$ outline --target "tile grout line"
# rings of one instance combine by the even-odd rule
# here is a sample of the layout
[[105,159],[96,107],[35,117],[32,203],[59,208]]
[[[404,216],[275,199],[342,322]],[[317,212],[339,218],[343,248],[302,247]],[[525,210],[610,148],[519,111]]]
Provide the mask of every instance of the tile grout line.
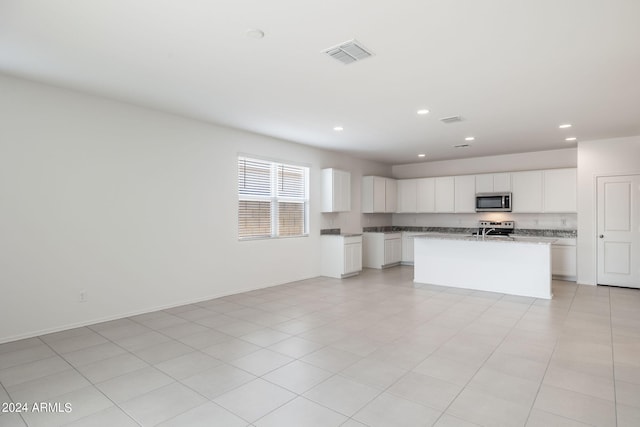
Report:
[[[543,375],[537,390],[536,395],[530,408],[527,417],[525,421],[525,426],[528,422],[530,417],[533,410],[539,394],[544,382],[544,379],[547,373],[552,360],[557,348],[558,343],[558,339],[556,338],[553,350],[547,362],[547,366],[545,367],[545,371]],[[579,285],[576,286],[571,299],[570,303],[563,321],[563,328],[568,316],[570,312],[579,289]],[[560,415],[559,415],[567,419],[571,419]],[[576,419],[571,421],[577,421]]]
[[[409,373],[412,370],[409,370],[395,381],[391,384],[382,390],[372,386],[360,382],[355,379],[349,377],[341,374],[345,370],[358,362],[356,361],[344,367],[344,368],[330,376],[324,380],[313,386],[304,393],[328,381],[333,378],[338,376],[343,378],[371,388],[376,389],[380,392],[374,396],[374,397],[365,403],[354,412],[351,416],[347,415],[327,406],[322,403],[315,400],[307,397],[302,394],[297,394],[296,398],[292,399],[288,401],[282,405],[265,414],[256,421],[261,419],[272,413],[278,409],[294,400],[299,397],[310,401],[324,408],[341,415],[347,417],[346,424],[349,420],[353,420],[359,423],[364,424],[364,423],[360,421],[355,419],[354,416],[360,412],[363,408],[367,406],[376,399],[383,394],[390,388],[398,381]],[[332,346],[330,344],[326,344],[321,348],[316,351]],[[355,355],[360,357],[360,360],[367,358],[357,354],[351,353]],[[259,377],[268,382],[277,386],[282,387],[277,384],[272,383],[266,379]],[[431,409],[438,410],[426,405],[420,405]],[[299,358],[295,360],[304,363],[306,363]],[[435,295],[432,295],[424,300],[431,298]],[[420,362],[419,362],[413,366],[417,366]],[[350,352],[345,350],[341,350],[350,353]],[[386,317],[390,317],[394,315],[390,315]],[[277,368],[269,372],[277,370]],[[430,356],[426,356],[425,359],[429,357]],[[310,364],[314,367],[316,365]],[[323,369],[318,367],[316,368]],[[329,324],[333,322],[329,322]],[[344,423],[340,424],[343,425]]]
[[[15,401],[14,401],[12,396],[9,393],[5,386],[0,381],[0,386],[4,392],[7,396],[10,402],[15,404]],[[26,420],[23,415],[22,411],[21,411],[17,413],[22,421],[23,421],[24,425],[28,427],[28,424]]]
[[[46,342],[43,341],[53,352],[76,372],[85,379],[89,383],[91,387],[95,389],[101,394],[115,406],[117,407],[125,414],[137,424],[140,426],[143,426],[127,412],[101,390],[88,378],[74,366],[64,358],[64,356],[58,352]],[[76,420],[77,421],[88,417],[100,412],[100,411],[90,414],[89,414]],[[109,341],[106,337],[102,336]],[[56,395],[51,398],[57,397]]]
[[612,315],[613,311],[612,309],[611,292],[611,288],[607,286],[607,292],[609,299],[609,317],[611,337],[611,351],[613,374],[613,398],[615,418],[615,425],[618,426],[618,416],[617,393],[616,368],[615,359],[615,351],[613,327]]
[[[485,364],[502,344],[503,344],[509,335],[515,328],[517,324],[525,315],[530,309],[538,298],[535,298],[528,306],[527,310],[523,311],[523,312],[518,319],[510,329],[509,331],[495,348],[487,357],[465,384],[460,391],[456,395],[442,412],[434,424],[438,422],[456,400],[463,392],[475,377]],[[505,296],[496,301],[483,312],[484,313],[494,306],[499,301]],[[454,416],[456,417],[475,424],[475,421],[466,420],[458,416]]]

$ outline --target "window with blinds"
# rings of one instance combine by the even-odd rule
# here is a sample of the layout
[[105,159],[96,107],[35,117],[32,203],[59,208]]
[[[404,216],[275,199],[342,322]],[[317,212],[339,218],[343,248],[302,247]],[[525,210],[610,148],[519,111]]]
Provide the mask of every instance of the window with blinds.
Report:
[[238,157],[238,234],[240,239],[272,238],[304,236],[308,234],[308,182],[309,168],[295,165],[290,165],[243,157]]

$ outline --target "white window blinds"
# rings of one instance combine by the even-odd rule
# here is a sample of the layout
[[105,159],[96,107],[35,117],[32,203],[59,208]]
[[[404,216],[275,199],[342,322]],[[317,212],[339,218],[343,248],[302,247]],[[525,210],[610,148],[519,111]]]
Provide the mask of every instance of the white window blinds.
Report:
[[239,239],[286,237],[303,236],[308,234],[308,168],[242,157],[238,157],[238,191],[239,201],[238,208]]

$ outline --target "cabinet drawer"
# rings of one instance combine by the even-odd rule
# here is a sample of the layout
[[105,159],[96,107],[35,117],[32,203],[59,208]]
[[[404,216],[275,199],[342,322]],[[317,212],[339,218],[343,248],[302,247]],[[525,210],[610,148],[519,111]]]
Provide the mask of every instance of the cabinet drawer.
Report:
[[345,245],[350,244],[362,243],[362,236],[347,236],[349,237],[344,237],[344,243]]

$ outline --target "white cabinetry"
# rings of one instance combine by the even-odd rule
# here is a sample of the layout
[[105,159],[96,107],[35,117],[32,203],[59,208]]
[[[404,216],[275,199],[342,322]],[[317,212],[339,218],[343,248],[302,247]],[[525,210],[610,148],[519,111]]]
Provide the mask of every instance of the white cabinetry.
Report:
[[577,272],[577,268],[576,261],[577,257],[576,250],[576,238],[560,238],[553,243],[551,247],[552,265],[552,275],[557,278],[566,279],[575,281]]
[[453,213],[455,209],[455,199],[454,195],[455,187],[455,182],[454,177],[437,177],[435,180],[435,212],[448,213]]
[[372,232],[363,234],[363,263],[364,267],[380,269],[390,267],[400,263],[402,256],[402,242],[401,233],[385,233]]
[[467,175],[463,176],[454,176],[454,183],[455,213],[475,213],[475,204],[476,182],[475,175]]
[[[370,189],[365,193],[365,185],[363,181],[363,205],[377,210],[367,210],[363,208],[363,212],[393,212],[388,202],[390,192],[389,187],[397,184],[397,213],[475,213],[475,193],[512,192],[512,212],[517,213],[576,213],[576,168],[497,173],[429,178],[409,179],[395,181],[387,178],[373,177],[364,177],[372,180],[369,184]],[[387,197],[386,204],[381,201],[383,192]],[[365,194],[371,194],[368,201]]]
[[427,234],[423,232],[402,232],[402,248],[401,263],[404,265],[414,265],[414,246],[415,236]]
[[340,170],[332,168],[322,169],[322,195],[321,212],[345,212],[351,210],[351,176],[350,172]]
[[417,212],[417,179],[405,179],[397,181],[397,206],[396,213],[413,213]]
[[539,213],[543,211],[543,171],[526,171],[522,172],[516,172],[512,173],[512,211],[515,213]]
[[392,213],[396,212],[397,208],[397,180],[389,178],[385,178],[385,213]]
[[343,278],[358,274],[362,271],[362,236],[323,235],[321,238],[321,275],[329,277],[339,278]]
[[513,212],[520,213],[575,213],[577,209],[576,201],[577,185],[575,168],[557,169],[517,172],[512,173],[512,200]]
[[362,181],[362,213],[390,213],[395,212],[396,208],[397,198],[396,180],[388,178],[373,176],[365,176]]
[[492,173],[488,174],[475,175],[476,183],[476,193],[506,192],[512,192],[511,181],[511,173]]
[[423,178],[417,180],[417,212],[422,213],[430,213],[435,212],[435,178]]
[[576,197],[577,193],[577,171],[574,167],[570,169],[555,169],[543,171],[544,195],[544,212],[555,212],[560,213],[577,211]]

